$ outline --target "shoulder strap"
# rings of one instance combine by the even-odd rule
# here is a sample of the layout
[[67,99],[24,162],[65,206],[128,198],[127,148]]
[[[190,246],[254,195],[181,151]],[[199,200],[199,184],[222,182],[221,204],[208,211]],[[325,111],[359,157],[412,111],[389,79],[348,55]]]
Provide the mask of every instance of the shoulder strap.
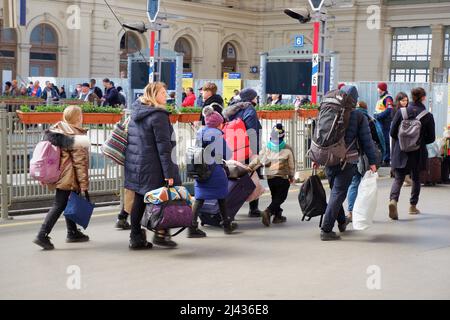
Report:
[[426,110],[423,111],[415,118],[420,121],[424,116],[428,114],[428,111]]
[[403,118],[403,120],[408,120],[409,118],[407,111],[407,108],[400,108],[401,113]]

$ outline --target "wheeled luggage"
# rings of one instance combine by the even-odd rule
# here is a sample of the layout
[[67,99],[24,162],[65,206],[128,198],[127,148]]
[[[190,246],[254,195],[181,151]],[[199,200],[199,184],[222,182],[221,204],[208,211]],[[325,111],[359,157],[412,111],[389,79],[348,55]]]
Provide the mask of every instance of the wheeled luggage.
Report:
[[[238,179],[232,179],[228,181],[228,194],[226,198],[227,214],[233,219],[244,204],[249,196],[251,195],[256,188],[256,186],[249,175],[245,175]],[[210,201],[206,200],[204,205],[200,211],[199,214],[202,226],[206,224],[216,226],[220,226],[221,218],[218,204],[216,200]]]

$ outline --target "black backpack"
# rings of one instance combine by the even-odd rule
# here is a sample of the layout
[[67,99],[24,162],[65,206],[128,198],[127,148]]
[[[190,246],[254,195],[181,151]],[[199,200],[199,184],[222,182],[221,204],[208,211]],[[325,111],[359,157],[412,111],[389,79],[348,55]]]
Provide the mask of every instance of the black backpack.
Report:
[[343,94],[337,89],[326,94],[320,105],[318,118],[315,124],[315,129],[313,134],[311,147],[308,153],[312,161],[324,166],[334,166],[352,159],[354,157],[358,158],[358,153],[352,154],[348,154],[355,141],[351,145],[347,147],[344,139],[346,131],[348,127],[351,113],[354,109],[356,102],[350,95]]
[[196,141],[196,145],[193,147],[189,147],[187,150],[185,160],[186,158],[186,165],[187,177],[195,180],[202,181],[209,179],[212,174],[212,166],[207,164],[205,160],[205,148],[202,147],[203,137],[202,135],[202,141]]
[[314,174],[306,180],[301,187],[299,192],[298,199],[303,215],[302,222],[307,217],[307,221],[310,221],[312,217],[321,216],[320,222],[319,226],[321,227],[323,218],[327,207],[326,194],[325,190],[318,175]]

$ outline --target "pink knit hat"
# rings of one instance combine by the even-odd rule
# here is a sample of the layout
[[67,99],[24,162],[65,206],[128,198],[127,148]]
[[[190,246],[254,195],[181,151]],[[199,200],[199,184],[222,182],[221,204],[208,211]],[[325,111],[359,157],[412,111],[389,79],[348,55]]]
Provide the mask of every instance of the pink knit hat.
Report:
[[207,127],[214,128],[218,128],[224,121],[224,119],[221,114],[214,110],[214,108],[210,105],[206,106],[203,110],[203,115],[205,119],[205,123]]

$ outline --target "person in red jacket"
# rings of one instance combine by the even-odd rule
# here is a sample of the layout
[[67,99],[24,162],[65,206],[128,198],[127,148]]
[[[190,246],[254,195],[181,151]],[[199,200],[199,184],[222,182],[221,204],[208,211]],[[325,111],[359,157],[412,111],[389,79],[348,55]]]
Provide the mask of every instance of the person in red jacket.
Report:
[[182,107],[194,107],[196,99],[196,97],[194,93],[194,89],[190,87],[186,89],[186,93],[187,95],[182,104]]

